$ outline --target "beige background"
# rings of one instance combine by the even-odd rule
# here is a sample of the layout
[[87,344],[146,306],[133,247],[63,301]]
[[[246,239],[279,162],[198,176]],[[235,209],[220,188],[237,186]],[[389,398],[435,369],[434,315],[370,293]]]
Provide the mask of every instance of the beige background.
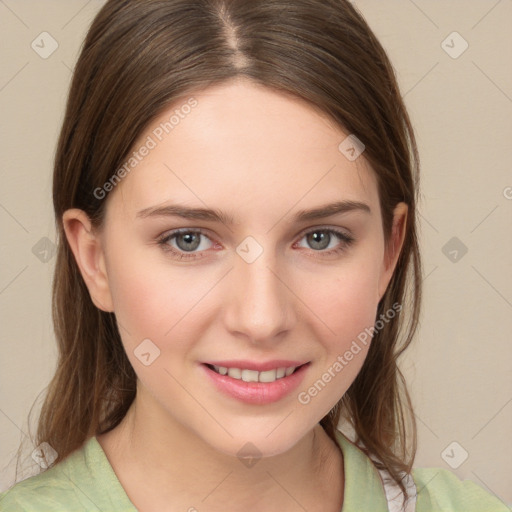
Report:
[[[358,6],[391,56],[416,130],[422,159],[421,237],[425,271],[425,297],[421,329],[403,364],[415,403],[419,430],[419,445],[416,466],[452,467],[457,476],[478,482],[503,500],[512,504],[512,379],[510,369],[512,358],[512,149],[512,0],[355,0]],[[0,491],[13,483],[13,457],[28,428],[27,417],[30,406],[51,378],[57,357],[50,316],[50,293],[53,258],[42,238],[55,241],[51,203],[52,160],[71,74],[86,29],[103,1],[0,0],[1,57],[0,76],[0,104],[2,113],[0,215],[2,260],[0,270],[0,310],[2,325],[2,354],[0,365]],[[45,30],[59,43],[55,52],[44,60],[30,45]],[[34,465],[28,450],[24,458],[29,474]],[[463,464],[464,449],[469,455]],[[458,56],[467,41],[468,48]]]

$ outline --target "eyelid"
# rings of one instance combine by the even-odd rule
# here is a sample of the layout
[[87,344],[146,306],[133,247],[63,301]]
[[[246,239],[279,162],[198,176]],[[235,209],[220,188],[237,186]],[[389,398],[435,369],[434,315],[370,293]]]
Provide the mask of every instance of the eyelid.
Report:
[[178,250],[167,243],[180,234],[190,233],[202,235],[211,241],[213,245],[218,244],[209,234],[207,231],[201,228],[186,228],[180,228],[168,231],[157,237],[157,243],[166,251],[172,253],[177,256],[178,259],[198,259],[203,258],[202,254],[206,252],[206,250],[187,253],[187,252]]
[[306,235],[317,232],[327,232],[332,234],[338,239],[339,243],[337,247],[325,250],[316,251],[312,249],[305,249],[308,257],[311,257],[315,259],[325,259],[331,257],[335,257],[340,255],[350,248],[356,241],[355,237],[346,229],[338,227],[323,225],[325,226],[314,226],[307,228],[298,235],[297,242],[294,243],[294,246],[302,240]]
[[[201,234],[210,240],[213,245],[220,245],[216,240],[212,239],[208,231],[201,228],[185,227],[187,228],[179,228],[166,232],[156,238],[159,245],[163,246],[163,250],[173,253],[179,259],[202,259],[207,250],[186,253],[188,252],[178,250],[166,243],[178,235],[184,233],[188,233]],[[312,257],[320,257],[342,252],[348,248],[356,239],[344,228],[325,225],[321,226],[311,226],[303,230],[296,236],[297,240],[293,245],[295,245],[303,239],[307,235],[316,231],[322,231],[331,233],[338,238],[342,246],[328,250],[317,251],[310,249],[311,252],[319,254]]]
[[324,231],[333,232],[338,234],[347,238],[353,238],[348,229],[329,225],[317,225],[319,226],[314,226],[304,229],[300,234],[299,232],[298,238],[301,238],[308,234],[312,232],[319,231]]

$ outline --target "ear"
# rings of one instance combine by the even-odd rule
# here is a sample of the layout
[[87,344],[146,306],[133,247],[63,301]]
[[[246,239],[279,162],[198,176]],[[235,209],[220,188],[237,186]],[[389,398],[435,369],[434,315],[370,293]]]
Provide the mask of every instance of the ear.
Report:
[[85,212],[79,209],[70,209],[65,211],[62,218],[65,234],[82,276],[88,289],[93,303],[100,309],[106,312],[113,312],[114,308],[109,286],[108,277],[106,270],[105,259],[102,244],[99,235],[92,227],[91,221]]
[[386,246],[382,270],[379,282],[378,296],[379,302],[385,293],[394,271],[402,248],[405,237],[407,222],[408,206],[402,202],[397,204],[394,210],[392,229],[390,238]]

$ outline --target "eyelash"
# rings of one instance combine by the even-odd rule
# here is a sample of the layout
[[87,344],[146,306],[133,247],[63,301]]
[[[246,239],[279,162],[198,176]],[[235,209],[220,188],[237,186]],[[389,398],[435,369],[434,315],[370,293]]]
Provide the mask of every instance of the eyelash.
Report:
[[[196,256],[199,254],[206,251],[201,251],[198,253],[188,253],[179,251],[169,245],[168,242],[181,234],[200,234],[208,238],[210,238],[207,233],[200,229],[193,229],[185,228],[166,233],[157,239],[158,244],[162,247],[164,251],[169,252],[176,258],[180,260],[189,259],[199,259],[205,256]],[[328,233],[335,236],[342,242],[338,248],[327,250],[316,250],[311,249],[311,251],[322,254],[323,255],[319,257],[340,254],[349,248],[356,240],[351,236],[342,231],[332,228],[323,228],[322,227],[312,229],[301,234],[299,241],[310,234],[318,232]]]

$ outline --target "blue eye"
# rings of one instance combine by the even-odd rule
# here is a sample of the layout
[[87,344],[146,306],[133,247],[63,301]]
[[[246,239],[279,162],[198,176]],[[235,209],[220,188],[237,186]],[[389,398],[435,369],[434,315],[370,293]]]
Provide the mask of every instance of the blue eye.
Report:
[[[314,252],[325,252],[329,254],[343,251],[354,242],[353,238],[345,233],[331,228],[315,228],[317,229],[311,230],[304,234],[301,240],[305,239],[310,248],[312,248]],[[336,242],[333,247],[332,242]],[[328,251],[324,251],[327,249],[331,249]],[[342,242],[340,246],[339,242]]]
[[[203,257],[206,250],[212,247],[213,243],[207,234],[199,229],[180,229],[164,235],[158,239],[158,244],[166,251],[172,254],[173,257],[180,260],[187,259],[199,259]],[[302,234],[299,241],[305,239],[312,253],[318,253],[317,257],[328,256],[341,253],[350,247],[356,241],[353,237],[341,231],[331,228],[314,228]],[[208,240],[210,244],[205,247],[202,242],[202,238]]]
[[[163,246],[164,250],[172,252],[178,259],[195,258],[199,256],[191,251],[196,251],[201,245],[201,237],[209,239],[201,230],[182,229],[184,230],[178,230],[165,235],[159,240],[159,244]],[[175,242],[175,246],[170,245],[171,240]]]

